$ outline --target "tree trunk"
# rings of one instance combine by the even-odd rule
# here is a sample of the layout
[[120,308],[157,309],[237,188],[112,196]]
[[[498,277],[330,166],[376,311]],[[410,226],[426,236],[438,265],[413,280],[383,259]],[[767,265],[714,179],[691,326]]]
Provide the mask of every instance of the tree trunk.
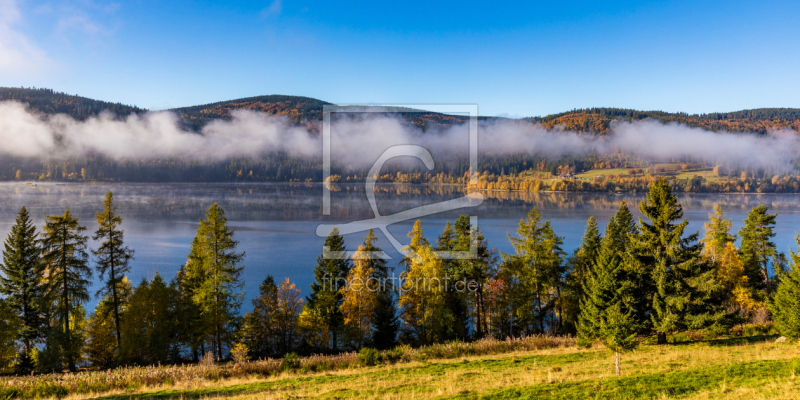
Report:
[[667,338],[666,333],[660,333],[660,331],[657,335],[657,344],[667,344]]
[[620,361],[620,354],[617,350],[615,353],[615,361],[616,375],[618,378],[621,374]]

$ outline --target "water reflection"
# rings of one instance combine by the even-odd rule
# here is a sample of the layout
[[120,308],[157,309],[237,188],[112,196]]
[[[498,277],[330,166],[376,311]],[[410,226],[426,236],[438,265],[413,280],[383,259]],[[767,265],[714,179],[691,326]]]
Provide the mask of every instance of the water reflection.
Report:
[[[373,217],[362,185],[350,184],[333,185],[331,196],[331,216],[322,216],[322,188],[321,184],[289,183],[272,184],[220,183],[198,184],[77,183],[73,184],[46,183],[33,185],[7,182],[0,184],[0,235],[5,238],[20,207],[27,206],[36,224],[41,226],[44,216],[63,212],[68,206],[91,231],[95,230],[94,213],[100,209],[103,195],[112,189],[124,222],[126,242],[137,251],[130,277],[135,281],[160,273],[171,279],[185,258],[198,220],[214,201],[224,208],[242,250],[246,252],[245,287],[249,297],[257,292],[258,285],[268,273],[280,278],[289,276],[305,293],[313,277],[311,271],[323,241],[314,234],[317,224],[355,221]],[[446,220],[453,220],[461,211],[478,217],[479,224],[491,245],[502,251],[511,251],[506,232],[514,233],[517,224],[532,206],[537,206],[565,241],[565,248],[569,251],[578,246],[587,217],[593,214],[602,226],[623,199],[629,203],[637,216],[636,206],[644,197],[644,193],[628,194],[521,192],[488,191],[483,193],[486,199],[478,208],[443,213],[424,218],[422,226],[428,239],[434,243]],[[800,196],[789,194],[700,194],[686,193],[679,196],[692,230],[700,230],[714,204],[722,205],[738,230],[749,209],[762,202],[779,214],[776,241],[779,251],[787,251],[800,224]],[[464,188],[460,186],[406,185],[377,185],[376,198],[381,215],[389,215],[419,206],[464,196]],[[389,227],[392,234],[402,242],[413,220]],[[346,236],[347,248],[356,249],[364,234]],[[378,242],[392,257],[399,258],[384,237]]]

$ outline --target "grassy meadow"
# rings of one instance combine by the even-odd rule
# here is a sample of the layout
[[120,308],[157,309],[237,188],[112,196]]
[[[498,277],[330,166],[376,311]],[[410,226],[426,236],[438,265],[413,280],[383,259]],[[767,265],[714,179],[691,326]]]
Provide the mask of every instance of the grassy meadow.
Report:
[[[230,378],[169,380],[163,383],[97,392],[67,394],[68,399],[104,398],[109,400],[160,399],[278,399],[310,398],[331,399],[470,399],[485,398],[508,399],[524,398],[551,399],[800,399],[800,346],[796,343],[775,343],[775,336],[752,337],[677,343],[659,346],[646,344],[622,357],[622,377],[615,377],[611,353],[599,345],[583,350],[569,342],[533,349],[446,358],[430,357],[422,351],[404,359],[368,367],[354,363],[344,368],[317,372],[306,368],[286,370],[267,376],[256,374],[242,374]],[[232,367],[248,369],[244,364]]]

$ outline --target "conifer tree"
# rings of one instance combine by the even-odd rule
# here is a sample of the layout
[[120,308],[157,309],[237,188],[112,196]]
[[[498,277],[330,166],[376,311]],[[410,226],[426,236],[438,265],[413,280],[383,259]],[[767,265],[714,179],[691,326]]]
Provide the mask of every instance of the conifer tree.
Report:
[[700,246],[697,242],[699,232],[683,237],[688,220],[675,223],[683,218],[683,210],[665,180],[661,179],[653,183],[645,200],[640,203],[640,210],[652,223],[646,223],[640,218],[641,233],[636,239],[636,250],[638,261],[647,268],[653,289],[650,316],[653,328],[658,333],[658,344],[666,343],[666,334],[677,329],[688,327],[699,329],[717,322],[722,315],[718,307],[721,301],[719,286],[714,276],[713,268],[700,259]]
[[[440,256],[444,270],[444,274],[447,278],[444,283],[445,306],[449,313],[453,318],[453,323],[445,325],[439,335],[445,340],[466,340],[468,333],[468,329],[467,300],[464,291],[458,291],[456,287],[457,280],[462,279],[467,279],[461,276],[464,269],[465,260],[457,260],[449,258],[447,255],[458,247],[461,241],[461,231],[457,234],[453,229],[450,221],[447,221],[445,228],[440,236],[438,237],[435,250],[443,256]],[[477,330],[480,331],[480,327],[476,319]],[[458,223],[462,219],[460,215]]]
[[22,325],[15,310],[9,305],[7,299],[0,298],[0,370],[4,370],[10,366],[17,355],[18,351],[16,344]]
[[216,359],[223,360],[223,342],[229,341],[232,323],[238,312],[243,296],[240,277],[244,267],[241,264],[245,254],[235,252],[238,242],[232,238],[234,233],[228,226],[223,209],[214,203],[206,213],[205,220],[201,220],[188,258],[187,267],[188,279],[194,282],[193,300],[200,307],[205,322],[209,328]]
[[752,208],[745,220],[745,226],[740,229],[741,244],[740,249],[746,273],[750,282],[757,288],[764,290],[767,297],[769,297],[771,289],[770,285],[771,263],[777,254],[776,246],[772,239],[775,235],[774,228],[777,214],[768,214],[769,207],[762,204]]
[[586,293],[581,302],[580,313],[578,325],[578,334],[580,345],[589,346],[593,340],[600,338],[603,319],[607,309],[622,301],[627,284],[624,280],[624,274],[622,266],[622,258],[615,246],[615,237],[608,234],[603,238],[601,248],[594,264],[588,274],[586,282]]
[[574,274],[574,278],[578,283],[582,292],[586,289],[588,274],[597,257],[601,247],[602,237],[598,228],[596,219],[591,215],[587,221],[587,225],[580,246],[577,251]]
[[0,292],[5,298],[6,303],[10,310],[16,314],[21,324],[20,335],[23,345],[23,350],[17,368],[19,372],[25,373],[33,369],[32,351],[35,342],[43,337],[45,320],[41,309],[46,291],[43,273],[44,264],[40,262],[41,251],[37,241],[36,228],[32,223],[24,205],[20,210],[15,223],[4,244],[3,263],[0,267]]
[[[395,346],[399,329],[399,321],[397,317],[397,308],[394,295],[396,289],[389,277],[389,271],[386,260],[376,255],[384,252],[375,244],[378,240],[371,228],[363,244],[367,262],[372,270],[372,279],[379,284],[377,301],[372,316],[371,323],[373,328],[371,340],[374,347],[381,349],[386,349]],[[423,243],[428,244],[422,237]]]
[[193,362],[199,362],[201,353],[205,355],[204,343],[207,338],[207,327],[203,322],[203,316],[202,311],[199,306],[194,300],[194,296],[202,278],[199,274],[192,273],[194,266],[201,262],[196,252],[199,245],[195,236],[190,248],[190,252],[186,263],[181,266],[175,278],[175,285],[179,293],[178,314],[181,321],[178,332],[181,341],[187,345]]
[[83,341],[78,332],[70,330],[75,324],[73,320],[77,312],[83,310],[82,304],[89,300],[88,288],[92,271],[88,265],[88,255],[86,251],[87,236],[82,235],[87,228],[79,224],[78,217],[73,216],[67,209],[63,215],[45,217],[46,221],[40,243],[43,252],[42,259],[46,267],[46,274],[48,278],[48,300],[54,302],[54,312],[58,327],[56,340],[51,340],[59,349],[49,349],[62,355],[62,362],[71,370],[75,370],[76,354]]
[[[113,309],[114,303],[110,294],[106,294],[99,302],[94,311],[89,317],[87,331],[87,341],[86,352],[92,365],[104,368],[113,366],[118,359],[118,355],[117,350],[119,347],[116,336],[116,329],[113,316]],[[123,305],[131,295],[132,289],[130,282],[126,279],[122,279],[117,286],[116,290],[118,298]]]
[[[782,271],[778,273],[779,283],[773,297],[769,303],[769,308],[772,313],[775,325],[781,334],[787,337],[795,340],[800,338],[800,251],[796,253],[792,251],[790,255],[791,262],[786,271]],[[794,238],[799,246],[800,244],[800,234]]]
[[101,279],[106,278],[103,284],[103,288],[98,291],[98,295],[109,295],[117,346],[118,348],[121,344],[120,316],[123,303],[118,289],[130,269],[129,263],[133,258],[134,251],[123,245],[123,232],[119,227],[123,220],[116,212],[117,206],[113,204],[113,195],[110,190],[106,195],[103,204],[103,211],[95,214],[98,225],[98,229],[93,237],[94,241],[101,241],[100,247],[92,252],[96,259],[98,273]]
[[143,279],[140,283],[132,292],[128,300],[122,325],[123,335],[123,344],[121,348],[121,358],[128,362],[146,364],[176,362],[174,351],[179,344],[179,325],[183,322],[178,320],[178,313],[179,291],[175,285],[167,284],[161,275],[157,273],[151,281]]
[[709,214],[709,221],[704,224],[705,233],[704,237],[701,241],[703,244],[703,255],[705,259],[712,263],[716,263],[728,244],[736,241],[736,235],[731,234],[732,221],[725,218],[725,213],[719,205],[714,204],[714,214]]
[[328,330],[330,331],[332,339],[331,348],[337,351],[337,335],[342,323],[342,315],[339,309],[342,299],[340,290],[342,285],[346,281],[350,266],[350,262],[345,256],[346,248],[343,237],[339,234],[339,230],[334,227],[325,240],[325,250],[323,254],[317,257],[317,263],[314,268],[314,276],[315,280],[311,285],[311,292],[306,299],[307,307],[322,317]]
[[515,299],[513,308],[521,326],[532,328],[531,323],[535,323],[540,333],[544,333],[544,322],[546,314],[552,311],[554,301],[558,297],[553,295],[558,289],[565,271],[563,246],[563,239],[555,234],[549,221],[541,222],[541,215],[535,206],[528,214],[527,218],[520,221],[516,237],[508,236],[516,253],[512,255],[503,255],[504,265],[501,270],[502,277],[507,283],[508,295]]
[[280,340],[280,348],[283,353],[287,353],[293,350],[297,342],[298,320],[303,304],[303,300],[300,295],[300,291],[295,284],[290,282],[287,276],[277,288],[277,309],[274,314],[275,318],[273,322],[276,328],[276,332]]
[[378,303],[380,294],[371,279],[375,275],[374,267],[370,261],[370,257],[367,253],[366,246],[361,245],[353,256],[353,266],[348,273],[347,282],[341,289],[343,300],[340,309],[343,315],[343,319],[351,334],[355,348],[362,348],[373,333],[374,311]]
[[431,344],[440,341],[447,325],[453,323],[453,316],[447,308],[446,299],[445,270],[441,259],[437,258],[430,246],[418,247],[415,252],[411,254],[411,265],[401,287],[402,293],[399,298],[399,304],[402,310],[402,318],[405,325],[412,329],[417,343],[421,345]]
[[623,253],[627,251],[633,239],[639,232],[638,228],[632,214],[629,209],[627,202],[622,201],[618,210],[612,217],[612,221],[609,222],[605,235],[612,235],[614,242],[614,246],[618,252]]
[[605,309],[601,316],[599,328],[599,335],[604,345],[615,353],[615,366],[616,376],[621,376],[621,357],[620,353],[628,352],[636,348],[637,344],[636,335],[636,327],[634,317],[631,312],[625,312],[621,302],[618,301]]
[[[460,292],[448,295],[448,302],[454,318],[457,329],[465,329],[468,322],[466,308],[471,301],[472,314],[473,338],[482,338],[487,330],[485,314],[484,293],[486,282],[495,273],[496,255],[494,250],[489,248],[484,236],[477,226],[472,226],[469,215],[461,214],[457,219],[455,225],[455,234],[453,250],[460,252],[469,252],[474,245],[475,251],[474,257],[463,259],[453,260],[447,274],[456,282],[460,281],[465,282],[468,290],[461,288]],[[463,335],[458,335],[458,339],[464,340]],[[471,290],[472,294],[472,299],[467,296]]]

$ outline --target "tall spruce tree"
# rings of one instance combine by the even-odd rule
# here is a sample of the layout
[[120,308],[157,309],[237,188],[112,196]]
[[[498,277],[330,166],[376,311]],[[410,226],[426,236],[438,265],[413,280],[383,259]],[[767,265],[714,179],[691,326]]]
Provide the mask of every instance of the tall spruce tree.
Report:
[[622,301],[625,291],[628,287],[622,265],[622,257],[616,246],[615,237],[607,230],[602,242],[599,253],[586,278],[586,293],[581,301],[580,314],[577,328],[580,345],[588,346],[593,341],[601,337],[601,331],[606,310]]
[[[778,272],[779,283],[773,297],[769,302],[769,308],[772,313],[775,324],[780,333],[785,336],[792,339],[796,339],[800,338],[800,250],[798,253],[790,252],[790,257],[791,261],[789,267],[784,271]],[[794,238],[799,246],[800,244],[800,234]]]
[[581,293],[586,289],[588,275],[599,253],[602,242],[602,237],[599,230],[596,219],[591,215],[588,219],[583,238],[575,256],[574,279],[579,283]]
[[632,214],[629,209],[626,202],[622,201],[618,210],[612,217],[606,229],[605,236],[611,236],[614,242],[614,247],[621,253],[627,252],[633,239],[639,232],[638,228]]
[[16,220],[4,244],[3,263],[0,267],[0,292],[5,298],[6,304],[18,317],[21,324],[20,334],[23,345],[23,350],[17,368],[19,372],[28,372],[34,368],[32,354],[35,341],[43,337],[43,326],[45,322],[41,308],[46,290],[43,274],[44,270],[44,264],[40,262],[41,250],[37,242],[36,228],[31,221],[27,209],[23,206],[20,210]]
[[709,221],[704,224],[705,233],[704,237],[701,241],[703,244],[703,256],[711,263],[716,264],[723,253],[728,243],[732,243],[736,241],[736,235],[731,234],[731,228],[732,224],[731,220],[725,218],[725,213],[719,205],[714,204],[714,213],[709,214]]
[[541,333],[545,333],[545,317],[554,310],[557,289],[565,272],[564,253],[562,249],[563,239],[556,235],[549,221],[541,222],[542,216],[535,206],[528,214],[526,219],[522,219],[517,230],[518,237],[508,236],[516,254],[503,254],[503,265],[501,269],[501,276],[507,283],[507,295],[514,297],[513,312],[521,328],[529,333],[536,329]]
[[88,291],[92,271],[88,264],[88,255],[86,251],[88,237],[82,234],[87,228],[81,225],[76,217],[67,209],[63,215],[45,217],[46,221],[40,243],[43,252],[42,259],[46,267],[46,275],[48,279],[48,299],[54,303],[54,312],[58,328],[57,337],[49,342],[56,345],[59,349],[49,349],[62,355],[62,363],[71,370],[75,370],[77,347],[82,344],[82,338],[78,337],[79,332],[72,332],[73,318],[83,309],[81,305],[90,299]]
[[[467,325],[467,310],[460,310],[471,304],[472,313],[473,337],[480,338],[484,336],[487,330],[485,314],[484,290],[488,279],[495,273],[494,269],[496,264],[496,252],[488,247],[487,241],[477,226],[472,226],[469,215],[461,214],[457,219],[455,225],[455,234],[453,250],[465,253],[471,251],[474,245],[475,251],[474,256],[453,261],[452,265],[451,278],[458,281],[465,281],[468,290],[460,290],[464,295],[452,308],[457,321],[463,320]],[[471,299],[466,295],[472,292]]]
[[374,309],[372,320],[373,329],[371,341],[374,347],[381,349],[387,349],[394,346],[397,342],[397,337],[399,329],[399,321],[397,317],[397,308],[394,296],[395,288],[389,277],[390,272],[386,260],[376,255],[384,252],[375,244],[378,240],[371,228],[363,244],[363,250],[372,256],[368,256],[368,265],[372,270],[375,281],[380,283],[380,287],[378,299]]
[[769,207],[762,204],[752,208],[745,220],[745,226],[740,229],[741,244],[740,249],[748,280],[758,289],[764,290],[768,298],[771,290],[770,278],[772,270],[771,266],[773,259],[777,254],[776,246],[772,239],[775,235],[774,230],[777,214],[768,214]]
[[230,341],[232,330],[231,324],[236,316],[243,297],[241,275],[244,268],[241,264],[245,254],[236,252],[238,241],[233,239],[233,230],[229,228],[223,209],[215,202],[206,213],[205,219],[200,221],[186,268],[189,281],[194,281],[193,299],[202,311],[203,319],[211,336],[215,357],[218,361],[223,359],[223,342]]
[[306,299],[307,307],[314,310],[323,316],[328,329],[331,333],[332,341],[331,346],[334,351],[338,349],[337,338],[343,321],[343,317],[339,308],[342,301],[340,290],[346,280],[350,267],[350,262],[345,255],[346,247],[343,238],[340,234],[338,229],[334,227],[325,240],[323,254],[317,257],[317,262],[314,268],[314,276],[315,280],[311,285],[311,292]]
[[98,290],[98,294],[110,297],[111,311],[113,315],[117,349],[121,344],[121,338],[120,317],[122,305],[122,297],[119,292],[120,286],[130,269],[129,263],[133,258],[134,251],[125,246],[123,240],[123,232],[119,227],[123,220],[116,212],[117,206],[113,204],[113,195],[110,190],[106,195],[103,202],[103,211],[96,213],[98,228],[92,240],[101,241],[100,248],[91,251],[96,258],[96,268],[101,279],[105,278],[102,289]]
[[[448,258],[443,258],[442,263],[444,267],[445,275],[448,279],[445,280],[445,304],[450,316],[454,319],[451,324],[445,324],[441,337],[447,340],[465,340],[468,334],[468,316],[466,300],[466,294],[462,291],[458,291],[455,286],[461,271],[459,260],[455,260]],[[447,221],[445,228],[437,240],[436,247],[436,252],[446,252],[455,251],[459,241],[459,237],[452,227],[451,223]]]
[[714,268],[700,259],[701,246],[697,243],[699,232],[683,237],[688,223],[686,219],[675,223],[683,218],[683,211],[668,183],[662,179],[653,183],[645,200],[640,203],[640,210],[651,222],[647,223],[640,219],[641,234],[637,236],[635,245],[638,261],[647,268],[653,289],[650,316],[653,328],[657,332],[659,345],[666,343],[668,333],[680,328],[699,329],[717,322],[724,314],[719,308],[721,301],[719,286],[714,276]]

